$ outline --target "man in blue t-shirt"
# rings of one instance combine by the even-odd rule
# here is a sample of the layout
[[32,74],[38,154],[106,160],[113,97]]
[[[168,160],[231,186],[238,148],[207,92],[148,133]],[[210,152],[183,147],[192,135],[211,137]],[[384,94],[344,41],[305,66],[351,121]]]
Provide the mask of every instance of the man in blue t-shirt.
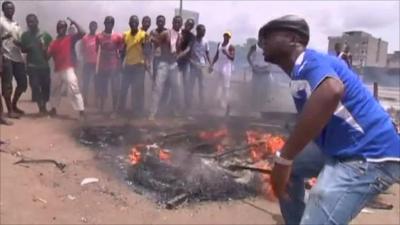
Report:
[[[292,80],[290,85],[297,110],[300,114],[296,125],[283,148],[275,158],[275,164],[271,177],[273,190],[280,200],[281,212],[287,224],[347,224],[359,213],[366,203],[395,183],[400,183],[400,140],[392,124],[389,116],[364,86],[353,71],[341,60],[336,57],[320,53],[306,48],[309,40],[309,27],[305,20],[296,16],[290,15],[270,21],[259,30],[259,45],[263,48],[265,61],[276,64],[284,70]],[[319,175],[317,183],[311,191],[308,202],[304,205],[304,177]],[[312,148],[302,149],[313,140],[321,151],[316,151]]]

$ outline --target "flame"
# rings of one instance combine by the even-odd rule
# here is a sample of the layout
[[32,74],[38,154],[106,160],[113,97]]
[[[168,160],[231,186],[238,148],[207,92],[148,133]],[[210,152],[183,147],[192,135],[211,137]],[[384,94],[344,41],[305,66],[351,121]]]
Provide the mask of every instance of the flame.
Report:
[[133,147],[130,154],[129,153],[129,158],[132,165],[135,165],[139,163],[141,159],[141,153],[138,149],[137,147]]
[[159,152],[159,159],[163,161],[169,161],[171,157],[171,153],[167,150],[163,149],[160,149]]
[[[260,174],[260,179],[262,183],[261,190],[265,198],[271,201],[275,201],[277,200],[272,188],[271,183],[271,178],[269,174]],[[255,164],[258,168],[264,169],[271,170],[271,165],[268,163],[264,161],[260,161]]]
[[251,157],[254,162],[258,162],[258,161],[262,160],[265,155],[272,155],[274,154],[284,146],[285,142],[282,136],[273,136],[272,134],[266,133],[262,133],[254,131],[246,131],[246,139],[248,144],[252,146],[249,147]]
[[317,178],[315,177],[313,177],[307,180],[308,185],[311,187],[311,188],[316,185],[317,181]]
[[267,148],[270,153],[274,154],[281,149],[282,149],[285,143],[285,140],[280,136],[271,136],[267,142]]
[[[251,145],[249,148],[251,158],[257,167],[264,169],[271,169],[271,165],[265,161],[262,160],[265,156],[270,155],[274,155],[278,151],[284,146],[285,142],[284,138],[282,136],[274,135],[267,133],[263,133],[255,131],[246,131],[246,139],[248,144]],[[260,179],[262,183],[261,189],[263,194],[268,200],[275,201],[277,200],[273,191],[271,184],[271,178],[269,174],[260,174]]]
[[202,131],[199,133],[199,137],[204,140],[211,140],[220,139],[226,137],[228,134],[228,130],[226,128],[222,128],[222,129],[214,131]]
[[217,144],[216,149],[218,154],[223,153],[224,152],[224,148],[223,145],[219,144]]

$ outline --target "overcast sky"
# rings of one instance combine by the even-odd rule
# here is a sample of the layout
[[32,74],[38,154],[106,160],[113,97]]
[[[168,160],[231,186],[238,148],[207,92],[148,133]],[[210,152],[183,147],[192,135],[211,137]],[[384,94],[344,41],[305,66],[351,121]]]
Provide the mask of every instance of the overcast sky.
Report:
[[[274,18],[288,14],[294,14],[304,17],[309,23],[311,31],[310,47],[326,52],[328,44],[328,36],[339,35],[344,31],[355,30],[362,30],[370,33],[374,36],[389,42],[389,53],[399,49],[400,29],[399,19],[400,4],[398,0],[392,1],[193,1],[183,0],[183,9],[196,11],[200,13],[200,23],[206,24],[207,30],[206,36],[210,40],[221,40],[223,31],[228,30],[233,33],[232,41],[236,44],[241,44],[249,37],[256,37],[259,27]],[[116,31],[120,32],[128,29],[128,22],[129,16],[135,14],[141,17],[145,15],[151,16],[154,29],[155,17],[160,14],[167,16],[167,26],[170,27],[175,8],[179,7],[179,1],[63,1],[59,0],[51,1],[15,1],[17,7],[16,19],[24,26],[26,13],[37,13],[43,28],[44,27],[54,34],[56,21],[69,16],[81,23],[86,29],[90,20],[95,20],[100,23],[100,27],[103,28],[102,22],[106,15],[113,15],[116,19]]]

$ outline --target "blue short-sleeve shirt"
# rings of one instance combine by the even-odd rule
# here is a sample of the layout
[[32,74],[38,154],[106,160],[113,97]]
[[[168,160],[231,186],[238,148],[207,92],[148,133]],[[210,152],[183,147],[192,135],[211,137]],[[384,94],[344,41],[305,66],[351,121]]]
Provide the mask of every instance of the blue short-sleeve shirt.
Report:
[[339,104],[332,117],[315,141],[318,146],[327,154],[334,157],[346,158],[353,157],[362,157],[369,161],[375,162],[386,161],[400,161],[400,138],[395,129],[388,114],[375,99],[370,91],[366,89],[355,73],[341,60],[336,57],[317,52],[313,50],[308,49],[298,57],[291,75],[292,80],[290,85],[297,110],[301,112],[304,105],[308,98],[319,85],[324,80],[329,77],[340,80],[344,86],[344,94]]

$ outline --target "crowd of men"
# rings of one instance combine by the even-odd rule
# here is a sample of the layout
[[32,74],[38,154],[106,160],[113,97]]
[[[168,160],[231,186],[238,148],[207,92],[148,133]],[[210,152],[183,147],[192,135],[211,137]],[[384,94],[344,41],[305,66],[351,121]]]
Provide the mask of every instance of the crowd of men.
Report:
[[[253,70],[254,86],[258,85],[257,79],[266,79],[261,75],[268,72],[266,62],[276,64],[289,76],[294,102],[300,114],[294,127],[285,144],[275,157],[271,177],[272,188],[279,200],[285,224],[348,224],[367,203],[396,183],[400,183],[400,138],[389,116],[363,84],[351,67],[351,56],[347,47],[342,55],[337,47],[337,58],[307,48],[310,38],[309,24],[302,18],[291,14],[270,21],[260,28],[257,45],[251,48],[248,56],[249,62]],[[88,35],[74,20],[68,18],[70,26],[63,20],[57,22],[57,37],[53,40],[48,33],[39,29],[37,15],[29,14],[26,18],[28,30],[23,33],[13,17],[15,9],[13,2],[3,1],[2,8],[4,15],[0,21],[0,33],[2,44],[1,87],[9,118],[17,118],[25,113],[18,106],[18,101],[28,85],[26,71],[29,75],[29,80],[32,90],[32,99],[37,103],[40,114],[47,114],[46,102],[50,101],[50,115],[55,115],[66,86],[73,107],[83,119],[85,115],[85,105],[89,104],[88,91],[91,81],[95,83],[96,105],[102,113],[111,88],[113,114],[123,112],[126,108],[127,91],[131,88],[132,109],[136,115],[144,115],[144,78],[146,73],[151,74],[153,82],[150,107],[148,117],[153,121],[162,105],[170,105],[174,115],[185,113],[192,108],[193,85],[199,83],[200,104],[204,104],[204,71],[215,72],[219,89],[219,102],[221,107],[229,109],[229,93],[235,49],[230,43],[231,33],[226,31],[213,59],[209,58],[209,47],[204,37],[206,32],[205,25],[197,24],[195,36],[191,31],[194,27],[194,20],[188,19],[184,25],[181,16],[174,16],[171,29],[165,28],[165,16],[158,16],[156,20],[157,29],[148,32],[152,20],[145,16],[139,29],[139,18],[134,15],[129,18],[130,29],[121,35],[113,32],[115,20],[110,15],[105,18],[103,31],[98,34],[96,22],[90,22]],[[82,54],[84,58],[82,96],[76,73],[77,58],[74,49],[78,40],[82,40]],[[309,200],[305,202],[304,178],[319,176],[309,195]],[[54,75],[50,75],[49,58],[54,60]],[[310,148],[305,146],[313,140],[318,147]],[[10,124],[4,117],[0,117],[1,124]],[[12,81],[15,77],[17,87],[13,90]],[[263,95],[253,97],[262,99]]]
[[[26,16],[27,31],[23,32],[19,24],[14,20],[15,6],[11,1],[3,1],[2,6],[3,15],[0,22],[0,30],[2,45],[2,70],[1,75],[2,93],[7,110],[7,116],[14,119],[24,115],[24,111],[17,106],[21,95],[28,89],[28,77],[32,93],[32,101],[36,102],[40,116],[55,116],[66,89],[74,110],[78,112],[82,120],[86,119],[85,106],[92,104],[89,97],[90,87],[94,84],[95,100],[94,104],[100,112],[107,116],[121,115],[127,111],[128,90],[131,90],[129,106],[132,110],[132,115],[137,117],[148,116],[148,120],[154,120],[161,107],[168,107],[174,116],[185,115],[189,116],[193,108],[193,92],[196,82],[198,83],[199,97],[199,109],[204,108],[204,74],[214,72],[217,78],[218,88],[217,93],[219,104],[223,109],[229,107],[229,93],[235,50],[230,41],[232,34],[226,31],[213,59],[209,55],[209,45],[205,37],[206,27],[199,23],[195,28],[195,35],[192,31],[196,22],[192,19],[186,20],[184,24],[181,16],[174,16],[171,28],[166,28],[166,18],[162,15],[156,16],[156,29],[149,31],[152,19],[147,16],[143,17],[139,28],[139,17],[133,14],[129,19],[129,29],[121,34],[113,31],[115,20],[111,15],[104,18],[104,31],[98,32],[98,24],[94,21],[89,23],[89,34],[75,21],[69,18],[57,22],[57,36],[53,39],[49,33],[39,28],[38,18],[34,13]],[[152,80],[149,113],[145,111],[145,75],[150,74]],[[108,96],[111,96],[112,112],[105,114],[105,108]],[[3,115],[1,107],[0,124],[11,124]],[[82,56],[83,62],[82,70],[78,70],[78,54]],[[79,40],[81,44],[77,55],[75,47]],[[50,58],[54,64],[54,71],[51,71]],[[17,85],[13,91],[13,77]]]

